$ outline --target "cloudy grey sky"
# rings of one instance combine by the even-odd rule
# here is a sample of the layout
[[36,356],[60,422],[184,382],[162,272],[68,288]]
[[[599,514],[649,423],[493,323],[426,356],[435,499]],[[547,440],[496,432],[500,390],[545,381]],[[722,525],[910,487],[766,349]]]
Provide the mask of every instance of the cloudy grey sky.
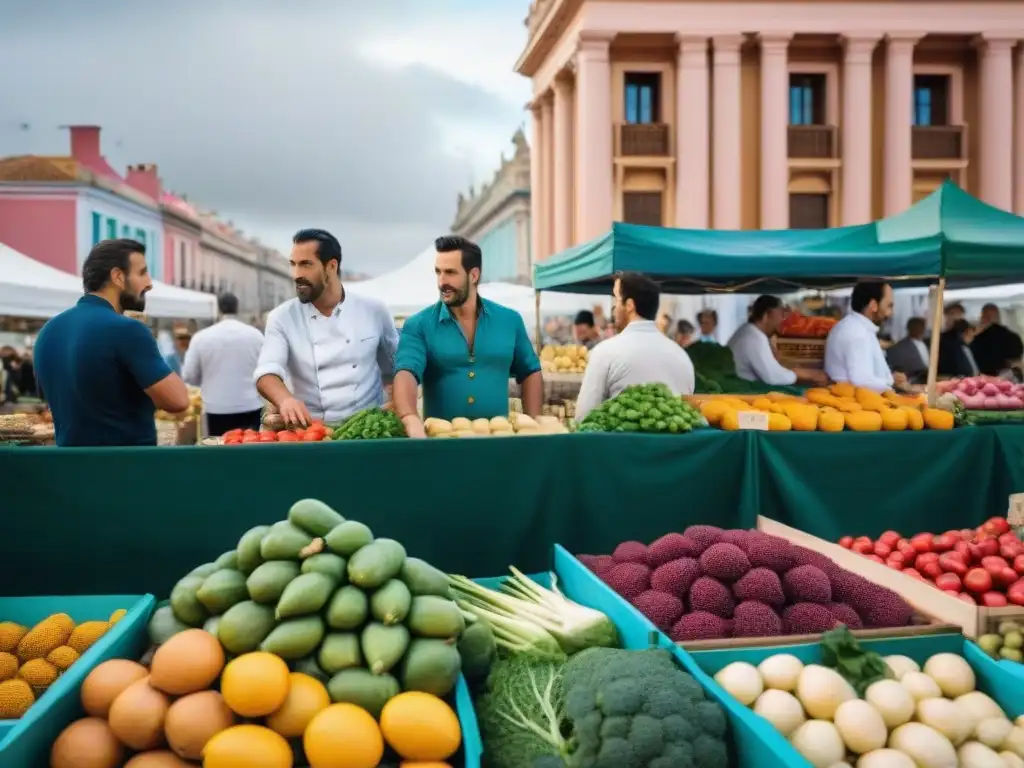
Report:
[[311,225],[332,229],[343,243],[346,267],[377,274],[408,261],[451,224],[457,192],[490,177],[523,119],[530,84],[510,71],[525,39],[526,0],[203,0],[0,0],[0,154],[67,154],[69,141],[60,125],[102,124],[104,152],[116,169],[137,162],[156,162],[167,187],[209,207],[284,251],[294,230]]

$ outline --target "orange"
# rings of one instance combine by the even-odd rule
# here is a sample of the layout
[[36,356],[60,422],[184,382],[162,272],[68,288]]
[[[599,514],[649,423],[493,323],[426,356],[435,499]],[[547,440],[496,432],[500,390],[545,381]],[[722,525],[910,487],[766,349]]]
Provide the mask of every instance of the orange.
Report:
[[203,768],[293,768],[294,756],[291,748],[286,740],[278,734],[262,726],[248,724],[231,727],[213,736],[202,749]]
[[221,692],[226,703],[233,711],[242,716],[251,718],[269,715],[283,705],[289,692],[290,680],[287,664],[278,656],[264,652],[252,652],[240,656],[227,663],[221,678]]
[[439,762],[422,762],[418,761],[414,762],[404,761],[400,763],[399,768],[453,768],[449,763]]
[[410,691],[394,696],[383,708],[380,718],[381,731],[388,744],[404,759],[416,761],[443,761],[456,752],[461,742],[461,733],[458,717],[448,704],[436,696],[422,692]]
[[343,703],[332,705],[316,714],[305,730],[303,744],[306,757],[311,768],[377,768],[384,754],[384,745],[380,730],[374,718],[365,710],[353,704]]
[[323,684],[311,676],[300,673],[291,673],[289,693],[281,707],[266,718],[266,725],[276,732],[287,738],[301,737],[309,723],[317,713],[327,708],[331,702],[328,692]]

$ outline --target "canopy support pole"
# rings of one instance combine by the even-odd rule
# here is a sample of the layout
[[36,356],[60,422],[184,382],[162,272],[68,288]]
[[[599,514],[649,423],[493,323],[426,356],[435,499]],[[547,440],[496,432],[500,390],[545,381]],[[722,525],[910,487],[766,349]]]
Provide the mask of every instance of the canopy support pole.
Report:
[[931,291],[932,297],[931,338],[930,336],[929,360],[926,387],[928,404],[934,408],[937,399],[936,392],[937,373],[939,353],[940,337],[943,330],[945,277],[940,277],[938,283]]
[[542,324],[540,308],[541,310],[541,293],[539,290],[535,290],[535,328],[536,338],[535,342],[536,348],[536,353],[540,354],[542,346]]

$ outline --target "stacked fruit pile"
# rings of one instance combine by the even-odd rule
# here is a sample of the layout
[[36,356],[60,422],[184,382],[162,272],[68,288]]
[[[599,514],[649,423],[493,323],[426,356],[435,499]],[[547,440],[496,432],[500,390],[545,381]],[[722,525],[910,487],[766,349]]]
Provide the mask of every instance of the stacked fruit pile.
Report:
[[736,637],[758,637],[821,633],[843,623],[852,629],[908,626],[914,616],[911,607],[895,593],[843,569],[823,555],[760,531],[725,530],[709,525],[693,525],[681,533],[669,533],[647,546],[634,540],[620,544],[610,556],[579,556],[582,562],[676,642]]
[[916,579],[923,580],[964,601],[990,607],[1004,607],[1010,604],[1024,606],[1024,545],[1012,530],[1006,518],[994,517],[975,529],[951,530],[942,534],[920,533],[906,539],[895,531],[886,531],[875,541],[866,536],[840,538],[839,545]]
[[546,345],[541,349],[540,356],[542,371],[550,373],[583,373],[586,368],[589,353],[586,347],[581,345]]
[[946,410],[927,407],[923,400],[890,392],[881,395],[872,391],[841,383],[828,388],[808,389],[803,398],[774,391],[748,402],[726,395],[706,399],[701,406],[701,412],[711,425],[727,430],[740,429],[740,413],[746,410],[767,413],[767,428],[772,431],[820,431],[824,432],[861,431],[899,431],[929,429],[947,430],[954,428],[954,415]]
[[127,613],[122,608],[105,620],[87,621],[77,625],[69,615],[63,613],[50,615],[30,628],[14,622],[0,622],[0,720],[20,718],[49,687],[120,619]]
[[481,418],[471,420],[467,418],[457,417],[450,421],[436,418],[427,418],[423,423],[428,438],[478,437],[548,434],[562,434],[568,431],[564,424],[555,416],[538,416],[536,420],[525,414],[512,411],[507,418],[500,416],[489,419]]
[[333,704],[324,684],[310,675],[290,671],[282,658],[266,652],[245,653],[228,662],[218,639],[202,629],[192,629],[176,634],[154,652],[148,667],[133,661],[117,659],[103,663],[91,672],[81,687],[81,702],[87,716],[67,726],[51,748],[51,768],[118,768],[129,750],[136,752],[125,768],[184,768],[201,759],[205,768],[232,768],[243,765],[271,768],[290,768],[295,764],[321,768],[374,768],[381,763],[387,743],[404,760],[444,760],[457,751],[461,738],[457,716],[443,700],[425,693],[407,692],[391,699],[380,714],[380,725],[366,710],[352,704]]

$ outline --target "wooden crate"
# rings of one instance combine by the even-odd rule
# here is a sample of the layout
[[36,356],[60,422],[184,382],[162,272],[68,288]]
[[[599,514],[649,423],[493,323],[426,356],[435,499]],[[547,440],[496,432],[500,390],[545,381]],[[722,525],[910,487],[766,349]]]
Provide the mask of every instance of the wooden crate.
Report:
[[824,365],[824,358],[826,342],[826,338],[811,338],[777,337],[776,344],[779,362],[783,365],[789,367],[797,367],[821,369]]
[[936,621],[962,629],[963,633],[972,638],[994,631],[1003,620],[1024,621],[1024,606],[994,608],[972,605],[947,594],[926,582],[915,579],[845,548],[763,516],[758,516],[757,529],[823,554],[845,569],[863,576],[873,582],[897,592],[917,611],[925,616],[933,617]]

